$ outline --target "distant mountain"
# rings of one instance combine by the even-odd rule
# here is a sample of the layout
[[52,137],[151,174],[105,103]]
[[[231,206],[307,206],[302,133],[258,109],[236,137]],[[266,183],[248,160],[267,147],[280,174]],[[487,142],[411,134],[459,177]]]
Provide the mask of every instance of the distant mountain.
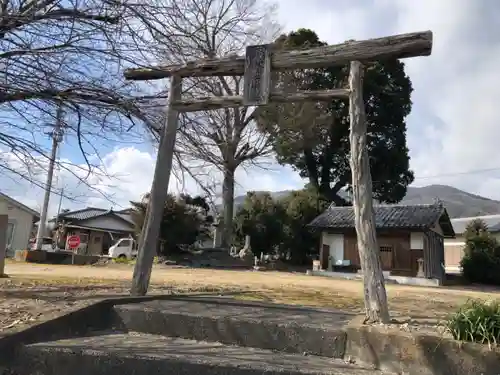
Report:
[[418,188],[409,188],[406,196],[402,202],[410,204],[432,203],[436,198],[442,201],[448,212],[451,217],[467,217],[494,214],[500,214],[500,201],[495,200],[472,194],[450,186],[444,185],[432,185]]
[[[408,188],[407,194],[401,203],[410,204],[429,204],[434,202],[438,199],[442,201],[448,212],[451,218],[476,216],[492,214],[500,214],[500,201],[498,201],[472,194],[450,186],[444,185],[431,185],[423,187],[412,187]],[[287,195],[290,191],[269,192],[274,198],[278,198]],[[244,202],[245,195],[235,197],[235,203],[236,209]]]

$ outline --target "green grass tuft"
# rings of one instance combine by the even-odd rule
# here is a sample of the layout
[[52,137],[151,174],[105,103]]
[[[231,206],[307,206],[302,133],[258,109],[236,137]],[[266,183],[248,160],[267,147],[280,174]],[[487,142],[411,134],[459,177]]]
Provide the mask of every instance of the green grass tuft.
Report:
[[115,258],[113,259],[113,263],[122,264],[135,264],[135,259],[132,259],[130,260],[124,257],[120,258]]
[[471,300],[466,303],[456,312],[449,317],[446,322],[446,328],[456,340],[487,344],[491,346],[497,346],[500,342],[500,301],[489,301]]
[[[113,261],[114,263],[121,264],[127,264],[132,265],[136,263],[136,258],[130,259],[130,260],[126,258],[121,257],[123,258],[114,258]],[[159,259],[156,255],[153,260],[153,264],[159,264]]]

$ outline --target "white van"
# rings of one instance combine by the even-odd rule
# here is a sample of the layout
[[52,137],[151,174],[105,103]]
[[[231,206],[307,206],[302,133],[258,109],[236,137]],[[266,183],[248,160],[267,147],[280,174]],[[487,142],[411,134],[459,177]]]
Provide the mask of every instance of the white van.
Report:
[[119,258],[126,259],[130,260],[136,257],[138,252],[138,248],[137,241],[131,238],[121,238],[113,245],[109,248],[108,255],[111,258],[115,259]]

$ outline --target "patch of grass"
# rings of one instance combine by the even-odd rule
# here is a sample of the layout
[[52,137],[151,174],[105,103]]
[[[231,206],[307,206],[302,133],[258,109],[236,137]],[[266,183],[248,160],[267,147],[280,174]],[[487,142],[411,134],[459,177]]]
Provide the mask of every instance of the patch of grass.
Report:
[[[113,259],[113,263],[120,264],[126,264],[133,265],[135,264],[137,259],[136,258],[130,259],[128,259],[124,257],[120,258],[115,258]],[[159,259],[156,255],[153,260],[153,264],[160,264]]]
[[[40,276],[25,276],[23,277],[15,276],[8,279],[0,280],[0,291],[3,288],[22,288],[45,287],[53,288],[62,287],[74,287],[74,286],[91,289],[95,287],[105,287],[110,289],[119,288],[129,288],[132,280],[119,280],[99,278],[77,278],[61,276],[42,277]],[[242,288],[201,285],[189,285],[174,283],[165,284],[152,282],[149,291],[161,290],[162,292],[175,293],[186,293],[196,292],[225,294],[226,293],[243,292]]]
[[32,286],[58,286],[62,285],[79,286],[85,285],[92,286],[108,286],[112,287],[124,284],[124,282],[118,280],[98,278],[91,279],[89,278],[79,278],[60,276],[53,276],[49,277],[45,276],[12,276],[7,279],[0,279],[0,288],[3,286],[17,286],[21,287]]
[[456,312],[449,317],[446,322],[446,327],[456,340],[480,343],[492,346],[497,346],[500,342],[500,301],[489,301],[471,300],[467,302]]
[[121,257],[117,258],[114,258],[112,261],[117,264],[135,264],[136,262],[136,260],[134,259],[128,259],[125,257]]

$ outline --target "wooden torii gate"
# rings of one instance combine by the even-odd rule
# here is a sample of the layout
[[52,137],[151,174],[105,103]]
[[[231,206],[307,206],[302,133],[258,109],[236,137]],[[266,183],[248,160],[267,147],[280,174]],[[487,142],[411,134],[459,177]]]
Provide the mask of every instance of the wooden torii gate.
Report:
[[[351,152],[350,163],[352,174],[353,200],[358,247],[364,277],[365,305],[368,318],[374,320],[388,320],[387,301],[376,235],[372,199],[372,185],[367,148],[367,129],[363,96],[363,73],[362,63],[384,59],[396,59],[430,55],[432,50],[432,31],[424,31],[361,41],[349,41],[341,44],[303,50],[273,51],[272,45],[247,46],[245,56],[233,56],[216,59],[203,59],[182,65],[159,66],[150,68],[127,69],[124,74],[127,80],[149,80],[171,77],[166,123],[163,128],[147,212],[147,218],[141,234],[138,257],[134,272],[131,294],[136,295],[146,295],[151,273],[171,171],[179,113],[242,106],[260,106],[272,102],[329,101],[335,98],[348,99],[350,107],[350,136]],[[271,92],[271,71],[281,71],[312,68],[321,68],[350,63],[349,87],[330,90],[312,91],[300,91],[295,93]],[[203,97],[186,100],[181,97],[183,77],[244,76],[244,96]]]

